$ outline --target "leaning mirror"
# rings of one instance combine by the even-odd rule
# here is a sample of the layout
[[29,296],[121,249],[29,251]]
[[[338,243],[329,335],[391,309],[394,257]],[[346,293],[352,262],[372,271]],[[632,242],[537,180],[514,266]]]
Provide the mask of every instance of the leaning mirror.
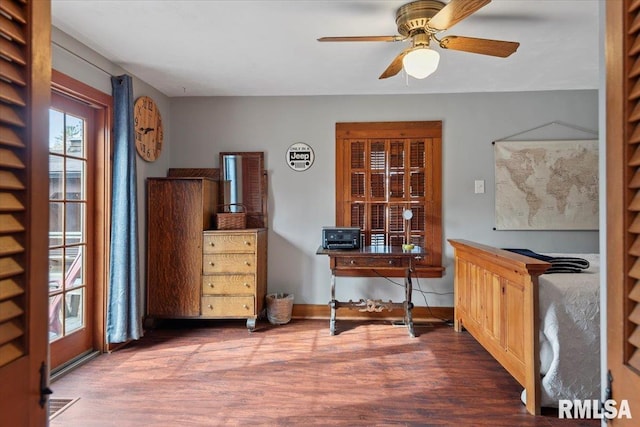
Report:
[[220,157],[220,180],[222,181],[220,197],[228,212],[247,212],[247,228],[262,228],[267,226],[266,197],[266,173],[264,169],[264,152],[221,152]]

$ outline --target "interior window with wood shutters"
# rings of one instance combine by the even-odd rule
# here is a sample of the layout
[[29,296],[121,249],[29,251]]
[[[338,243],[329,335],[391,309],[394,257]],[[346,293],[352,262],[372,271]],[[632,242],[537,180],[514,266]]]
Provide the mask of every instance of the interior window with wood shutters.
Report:
[[[419,262],[416,271],[421,277],[440,277],[442,272],[441,198],[441,122],[427,122],[336,123],[336,226],[360,227],[363,238],[363,244],[367,246],[399,246],[408,241],[427,250],[427,256]],[[404,210],[412,210],[413,216],[411,220],[404,220],[403,215]],[[404,271],[398,270],[398,276],[404,275]]]

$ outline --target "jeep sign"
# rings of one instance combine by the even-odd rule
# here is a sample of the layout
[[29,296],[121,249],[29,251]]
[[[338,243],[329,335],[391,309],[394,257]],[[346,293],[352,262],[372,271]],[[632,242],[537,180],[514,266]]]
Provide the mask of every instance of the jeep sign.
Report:
[[304,171],[310,168],[314,161],[314,153],[312,148],[308,145],[302,142],[298,142],[291,145],[287,151],[286,158],[287,163],[292,170],[299,171]]

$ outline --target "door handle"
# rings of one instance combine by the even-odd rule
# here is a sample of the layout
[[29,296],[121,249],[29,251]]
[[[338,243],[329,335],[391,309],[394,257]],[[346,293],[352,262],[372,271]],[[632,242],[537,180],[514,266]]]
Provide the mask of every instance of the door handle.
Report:
[[46,366],[43,361],[39,369],[40,377],[40,395],[39,404],[41,408],[44,408],[48,398],[53,392],[50,388],[47,383],[47,379],[48,375]]

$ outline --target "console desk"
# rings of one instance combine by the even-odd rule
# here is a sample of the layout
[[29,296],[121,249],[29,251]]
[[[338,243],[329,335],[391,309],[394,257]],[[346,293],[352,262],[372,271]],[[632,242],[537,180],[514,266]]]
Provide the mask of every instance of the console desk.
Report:
[[[411,274],[413,267],[413,261],[423,258],[426,254],[425,250],[417,246],[410,250],[405,250],[400,246],[366,246],[359,249],[324,249],[321,245],[315,254],[328,256],[330,261],[331,277],[331,298],[329,305],[331,310],[330,319],[330,334],[335,336],[336,310],[341,307],[356,308],[360,311],[377,312],[384,310],[404,309],[404,322],[411,337],[415,337],[412,315],[411,311],[413,307]],[[373,276],[364,272],[374,272],[384,277],[386,272],[396,271],[404,268],[405,301],[397,302],[377,300],[365,300],[342,302],[335,299],[336,276],[350,276],[354,277]]]

